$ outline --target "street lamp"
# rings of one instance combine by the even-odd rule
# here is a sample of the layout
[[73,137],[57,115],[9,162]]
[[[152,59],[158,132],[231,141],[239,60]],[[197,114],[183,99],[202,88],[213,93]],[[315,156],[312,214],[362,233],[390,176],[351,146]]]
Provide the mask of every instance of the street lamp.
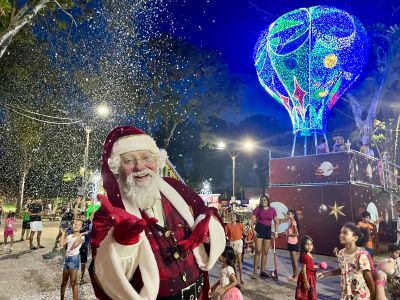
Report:
[[232,193],[231,200],[233,204],[233,210],[235,210],[236,201],[235,192],[235,179],[236,159],[239,155],[242,150],[247,152],[251,152],[255,147],[255,143],[251,140],[250,139],[246,139],[240,144],[242,145],[237,148],[239,149],[228,149],[227,148],[225,142],[221,141],[220,140],[217,144],[217,149],[219,150],[223,150],[227,149],[227,151],[232,160]]
[[104,118],[109,116],[111,112],[111,108],[109,107],[107,103],[103,102],[97,106],[95,110],[97,115]]
[[[90,135],[93,129],[92,129],[90,125],[86,125],[84,129],[85,130],[86,138],[86,143],[84,155],[84,165],[83,169],[82,188],[81,186],[82,194],[82,205],[86,204],[85,203],[87,178],[88,178],[87,169],[89,153]],[[109,107],[107,103],[103,102],[102,103],[96,106],[95,111],[97,116],[103,118],[105,118],[109,116],[111,112],[111,108]]]

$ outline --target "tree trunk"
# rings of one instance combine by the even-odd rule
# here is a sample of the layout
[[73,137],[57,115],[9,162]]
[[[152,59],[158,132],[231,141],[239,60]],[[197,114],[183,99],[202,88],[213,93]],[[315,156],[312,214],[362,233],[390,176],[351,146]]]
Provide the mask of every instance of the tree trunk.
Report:
[[39,11],[45,7],[47,3],[51,1],[52,0],[41,0],[38,4],[34,6],[30,12],[30,13],[15,19],[12,24],[10,24],[9,30],[5,32],[1,37],[0,35],[0,58],[3,56],[6,50],[12,41],[14,37],[24,26],[30,22],[32,18],[36,16]]
[[18,215],[21,211],[22,206],[24,197],[25,184],[27,175],[29,171],[28,169],[24,169],[22,173],[22,176],[20,184],[20,194],[18,200],[17,198],[16,209],[16,214]]
[[178,124],[179,123],[175,122],[174,123],[171,129],[168,134],[168,135],[164,140],[164,149],[167,149],[170,143],[170,141]]

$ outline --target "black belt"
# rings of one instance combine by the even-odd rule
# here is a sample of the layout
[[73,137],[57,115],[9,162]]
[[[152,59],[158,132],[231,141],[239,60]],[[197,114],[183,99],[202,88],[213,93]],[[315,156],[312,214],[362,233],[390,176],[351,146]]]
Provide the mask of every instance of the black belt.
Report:
[[163,298],[158,298],[156,299],[163,300],[195,300],[199,299],[199,297],[202,291],[204,283],[203,280],[203,276],[201,272],[198,278],[194,283],[183,289],[178,293],[172,296],[162,297]]

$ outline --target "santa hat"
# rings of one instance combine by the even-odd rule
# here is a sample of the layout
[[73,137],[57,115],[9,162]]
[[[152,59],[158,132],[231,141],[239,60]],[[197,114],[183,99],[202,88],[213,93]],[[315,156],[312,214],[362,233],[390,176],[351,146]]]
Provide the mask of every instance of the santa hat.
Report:
[[142,151],[144,150],[149,151],[154,154],[158,154],[158,160],[157,164],[159,168],[162,167],[167,156],[165,151],[158,148],[153,138],[152,138],[143,131],[133,126],[120,126],[113,129],[108,135],[104,143],[104,148],[102,160],[102,171],[103,185],[107,193],[107,195],[110,201],[115,207],[124,208],[117,180],[114,173],[110,168],[110,164],[113,169],[112,160],[119,157],[123,153],[134,151]]

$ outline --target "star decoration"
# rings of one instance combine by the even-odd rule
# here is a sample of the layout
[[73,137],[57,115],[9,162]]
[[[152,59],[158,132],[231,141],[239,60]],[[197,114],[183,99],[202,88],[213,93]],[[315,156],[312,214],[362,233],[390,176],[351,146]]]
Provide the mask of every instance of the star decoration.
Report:
[[293,95],[299,102],[302,109],[304,109],[304,97],[306,93],[299,85],[296,77],[294,77],[295,90]]
[[337,220],[338,220],[338,216],[341,215],[341,216],[345,216],[346,215],[342,212],[342,208],[343,210],[344,206],[337,206],[337,204],[335,200],[334,206],[329,206],[329,207],[331,210],[329,214],[330,215],[334,215],[336,219]]
[[296,166],[294,165],[289,165],[291,166],[287,166],[286,169],[291,170],[289,171],[294,172],[296,170]]

